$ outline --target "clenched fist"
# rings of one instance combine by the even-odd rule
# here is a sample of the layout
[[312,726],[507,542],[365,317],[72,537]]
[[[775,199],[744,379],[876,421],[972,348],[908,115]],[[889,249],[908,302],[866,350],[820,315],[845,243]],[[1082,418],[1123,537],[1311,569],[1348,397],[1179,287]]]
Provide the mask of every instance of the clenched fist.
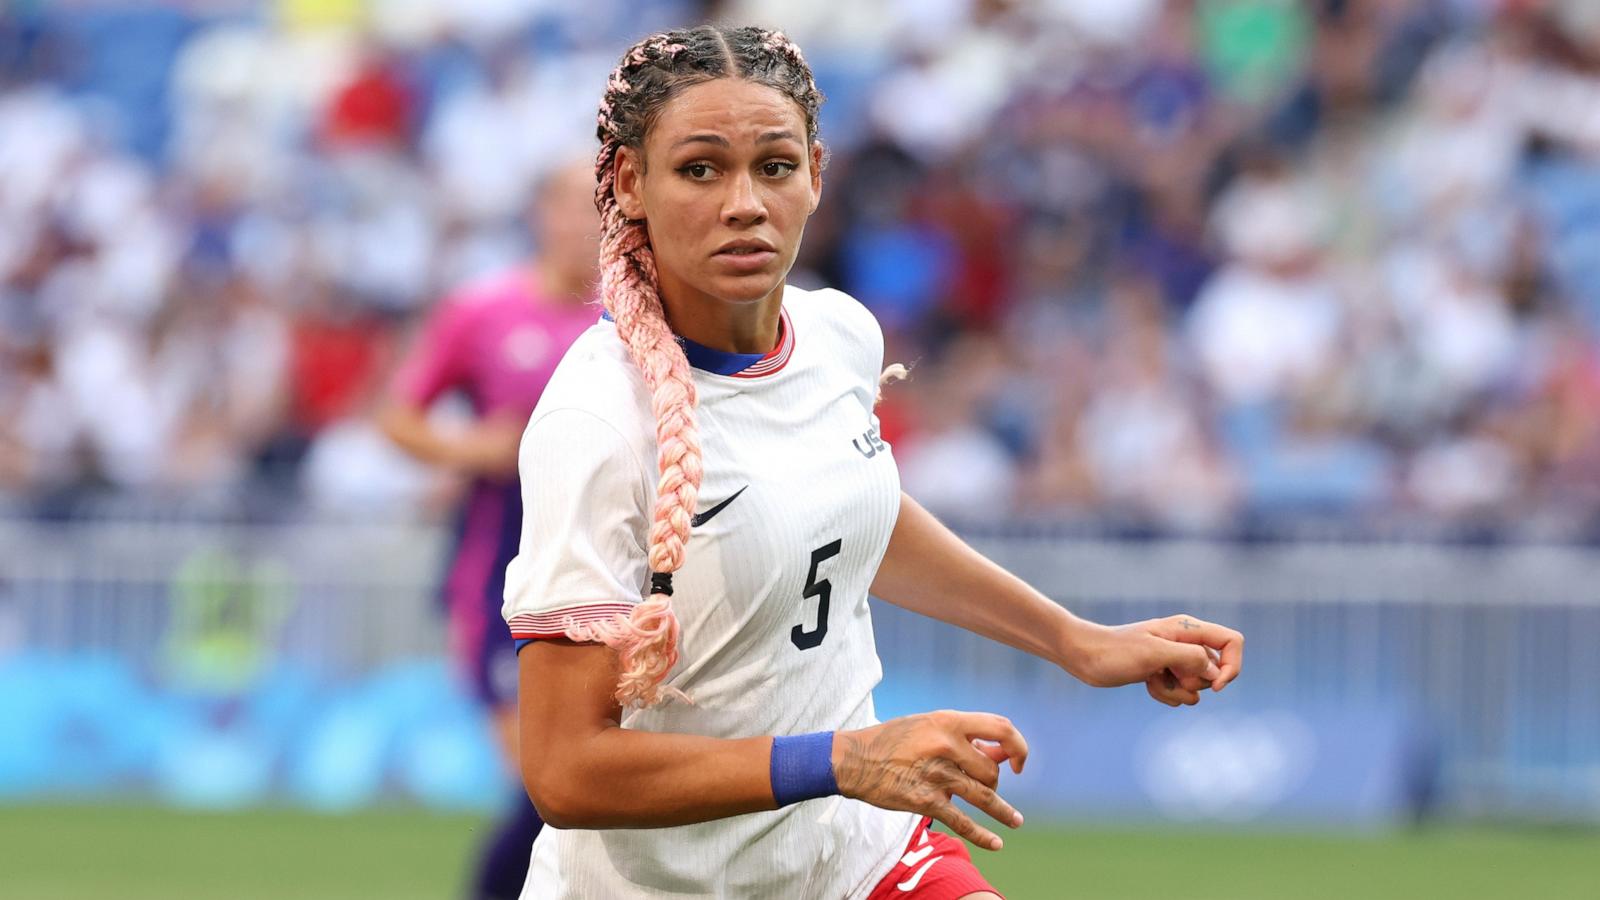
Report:
[[1063,666],[1072,674],[1090,686],[1109,687],[1144,682],[1152,698],[1171,706],[1196,704],[1205,688],[1219,691],[1238,676],[1242,665],[1244,638],[1238,631],[1186,615],[1177,615],[1114,627],[1097,627]]

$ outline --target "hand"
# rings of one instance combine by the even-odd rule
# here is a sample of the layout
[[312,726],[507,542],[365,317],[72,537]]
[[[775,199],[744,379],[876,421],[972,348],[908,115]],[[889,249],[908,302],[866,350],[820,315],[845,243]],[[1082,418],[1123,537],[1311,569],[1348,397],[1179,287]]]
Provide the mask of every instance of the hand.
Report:
[[1237,631],[1183,614],[1110,628],[1099,628],[1073,656],[1077,663],[1068,670],[1090,686],[1111,687],[1143,681],[1153,698],[1170,706],[1195,705],[1205,687],[1218,692],[1240,674],[1244,637]]
[[1012,829],[1022,825],[1022,816],[996,793],[1000,763],[1009,760],[1014,773],[1021,773],[1028,753],[1026,742],[1007,718],[985,713],[941,711],[898,718],[867,729],[835,733],[832,756],[835,778],[842,794],[887,809],[905,810],[934,817],[977,846],[998,851],[1004,844],[996,834],[981,826],[954,805],[951,798],[958,795]]

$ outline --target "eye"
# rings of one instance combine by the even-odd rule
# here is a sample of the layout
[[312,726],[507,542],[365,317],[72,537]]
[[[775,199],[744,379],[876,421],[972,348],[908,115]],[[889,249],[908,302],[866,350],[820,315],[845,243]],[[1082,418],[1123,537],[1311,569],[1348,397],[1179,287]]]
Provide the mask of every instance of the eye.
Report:
[[709,180],[710,176],[714,171],[709,164],[702,162],[694,162],[680,167],[677,171],[692,180],[699,181]]
[[763,163],[761,168],[764,175],[773,178],[780,178],[788,175],[797,169],[797,165],[791,162],[774,160]]

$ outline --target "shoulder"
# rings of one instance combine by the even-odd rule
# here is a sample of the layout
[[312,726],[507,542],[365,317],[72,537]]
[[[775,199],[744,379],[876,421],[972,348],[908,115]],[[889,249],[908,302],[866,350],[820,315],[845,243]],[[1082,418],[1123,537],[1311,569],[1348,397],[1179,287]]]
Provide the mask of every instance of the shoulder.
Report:
[[852,296],[836,288],[821,288],[813,291],[791,286],[786,287],[784,298],[785,308],[789,310],[791,317],[798,317],[808,323],[818,323],[828,327],[853,333],[877,335],[881,341],[881,329],[874,315],[861,303]]
[[643,459],[653,458],[654,418],[642,377],[616,333],[615,326],[607,321],[598,321],[577,337],[559,363],[540,397],[529,421],[529,434],[559,431],[571,423],[585,419],[600,423],[621,437],[630,448]]
[[807,340],[819,340],[829,351],[862,368],[875,380],[881,365],[884,349],[884,341],[882,329],[873,313],[851,295],[836,289],[806,290],[790,286],[785,292],[785,306],[795,327],[797,345]]

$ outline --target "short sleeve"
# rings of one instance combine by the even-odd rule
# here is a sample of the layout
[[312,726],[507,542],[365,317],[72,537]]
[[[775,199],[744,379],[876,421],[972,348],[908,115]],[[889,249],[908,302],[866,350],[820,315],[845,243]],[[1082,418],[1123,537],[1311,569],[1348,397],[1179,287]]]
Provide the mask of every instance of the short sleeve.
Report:
[[513,638],[519,641],[563,636],[568,621],[588,622],[627,612],[641,601],[647,578],[648,512],[651,508],[650,485],[638,455],[614,426],[591,412],[561,409],[536,415],[524,435],[519,459],[524,515],[518,554],[508,566],[503,611]]
[[881,326],[873,313],[864,305],[848,294],[830,288],[831,301],[835,308],[837,336],[834,343],[842,351],[852,370],[861,379],[863,403],[871,410],[875,406],[879,388],[879,380],[884,366],[885,340]]
[[461,380],[462,374],[456,361],[465,350],[461,345],[469,325],[469,317],[463,304],[446,300],[433,312],[407,354],[395,376],[392,390],[396,398],[411,406],[428,407],[443,393]]

